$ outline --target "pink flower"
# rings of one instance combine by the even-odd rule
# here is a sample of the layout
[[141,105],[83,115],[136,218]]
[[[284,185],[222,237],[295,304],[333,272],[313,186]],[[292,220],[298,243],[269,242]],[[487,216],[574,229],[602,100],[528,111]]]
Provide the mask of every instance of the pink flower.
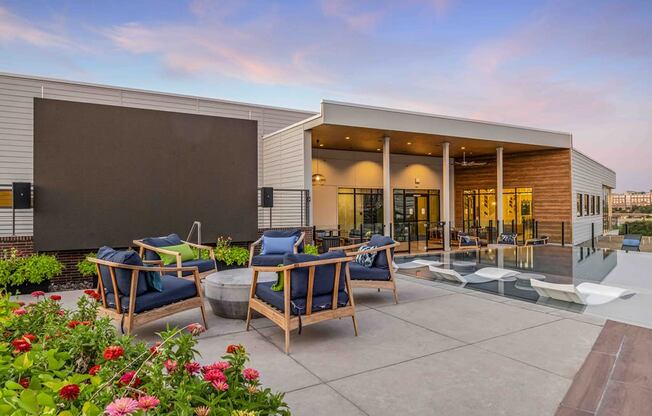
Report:
[[146,396],[141,396],[138,400],[138,407],[143,410],[147,411],[148,410],[153,409],[159,405],[160,401],[159,399],[153,396],[145,395]]
[[192,375],[198,372],[200,372],[199,371],[201,367],[199,363],[193,361],[185,364],[184,363],[184,367],[188,373]]
[[123,397],[115,400],[111,403],[105,408],[105,413],[109,416],[126,416],[130,415],[139,409],[139,406],[137,401],[131,398]]
[[205,328],[201,325],[197,323],[192,323],[187,326],[187,328],[192,335],[197,336],[204,332],[205,332]]
[[253,381],[258,379],[260,375],[258,371],[252,368],[245,368],[242,373],[245,379],[250,380],[248,381]]
[[168,373],[172,373],[176,371],[178,369],[178,365],[176,361],[169,359],[167,359],[164,363],[164,365]]
[[225,381],[212,381],[211,383],[214,388],[219,391],[223,392],[227,390],[228,390],[229,386]]
[[27,312],[28,311],[23,308],[20,308],[13,310],[13,313],[18,316],[21,316],[26,314]]
[[224,371],[232,366],[231,365],[230,363],[225,361],[221,361],[202,367],[202,372],[206,373],[212,370],[217,370]]
[[45,292],[41,291],[35,291],[31,293],[31,296],[37,298],[45,295]]
[[140,378],[136,376],[136,371],[129,371],[124,374],[119,380],[119,384],[126,386],[130,386],[136,388],[141,384],[141,382]]
[[227,380],[225,375],[224,375],[222,371],[216,369],[208,371],[204,375],[204,380],[205,380],[212,383],[213,382],[220,381],[224,382]]
[[63,310],[58,310],[57,313],[57,315],[62,316],[66,315],[65,314],[65,311]]

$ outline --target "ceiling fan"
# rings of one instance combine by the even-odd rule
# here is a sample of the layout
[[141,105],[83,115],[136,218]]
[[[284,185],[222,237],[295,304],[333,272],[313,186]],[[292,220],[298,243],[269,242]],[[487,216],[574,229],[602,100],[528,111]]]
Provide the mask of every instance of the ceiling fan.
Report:
[[461,162],[456,160],[455,165],[457,165],[463,167],[470,167],[483,166],[487,164],[487,162],[466,161],[465,154],[466,153],[464,150],[463,154],[463,158]]

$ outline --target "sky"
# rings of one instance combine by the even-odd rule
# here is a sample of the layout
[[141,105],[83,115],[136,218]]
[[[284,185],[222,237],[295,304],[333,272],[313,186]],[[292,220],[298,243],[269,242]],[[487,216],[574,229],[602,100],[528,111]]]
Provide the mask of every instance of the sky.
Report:
[[573,133],[574,147],[616,171],[618,179],[617,191],[652,189],[652,1],[568,1],[506,1],[416,0],[192,1],[58,1],[0,0],[0,71],[202,96],[317,111],[322,98],[530,126]]

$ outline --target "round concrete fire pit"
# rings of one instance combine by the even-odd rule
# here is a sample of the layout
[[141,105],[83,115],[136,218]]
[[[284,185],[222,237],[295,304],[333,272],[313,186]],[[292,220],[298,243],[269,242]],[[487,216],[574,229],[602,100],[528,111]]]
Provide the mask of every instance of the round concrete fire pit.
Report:
[[[241,268],[221,271],[208,275],[204,280],[204,286],[205,296],[210,304],[214,314],[222,317],[234,319],[246,319],[249,295],[253,273],[252,268]],[[261,282],[276,280],[276,274],[272,273],[259,273],[258,281]]]

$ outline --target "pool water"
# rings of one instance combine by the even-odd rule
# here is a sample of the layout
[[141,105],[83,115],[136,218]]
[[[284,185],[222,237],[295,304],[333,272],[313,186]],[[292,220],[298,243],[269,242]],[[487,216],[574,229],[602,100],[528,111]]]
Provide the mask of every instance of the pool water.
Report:
[[529,285],[529,280],[515,279],[477,283],[458,283],[444,278],[441,274],[430,271],[427,266],[407,269],[400,268],[399,273],[499,295],[581,313],[587,313],[611,319],[652,327],[652,253],[643,253],[585,247],[566,247],[548,245],[542,246],[489,248],[424,255],[396,257],[395,262],[400,265],[418,259],[431,260],[443,263],[441,267],[454,270],[463,276],[485,267],[497,267],[535,275],[544,278],[546,282],[577,285],[587,282],[627,289],[636,294],[597,306],[589,306],[542,297]]

